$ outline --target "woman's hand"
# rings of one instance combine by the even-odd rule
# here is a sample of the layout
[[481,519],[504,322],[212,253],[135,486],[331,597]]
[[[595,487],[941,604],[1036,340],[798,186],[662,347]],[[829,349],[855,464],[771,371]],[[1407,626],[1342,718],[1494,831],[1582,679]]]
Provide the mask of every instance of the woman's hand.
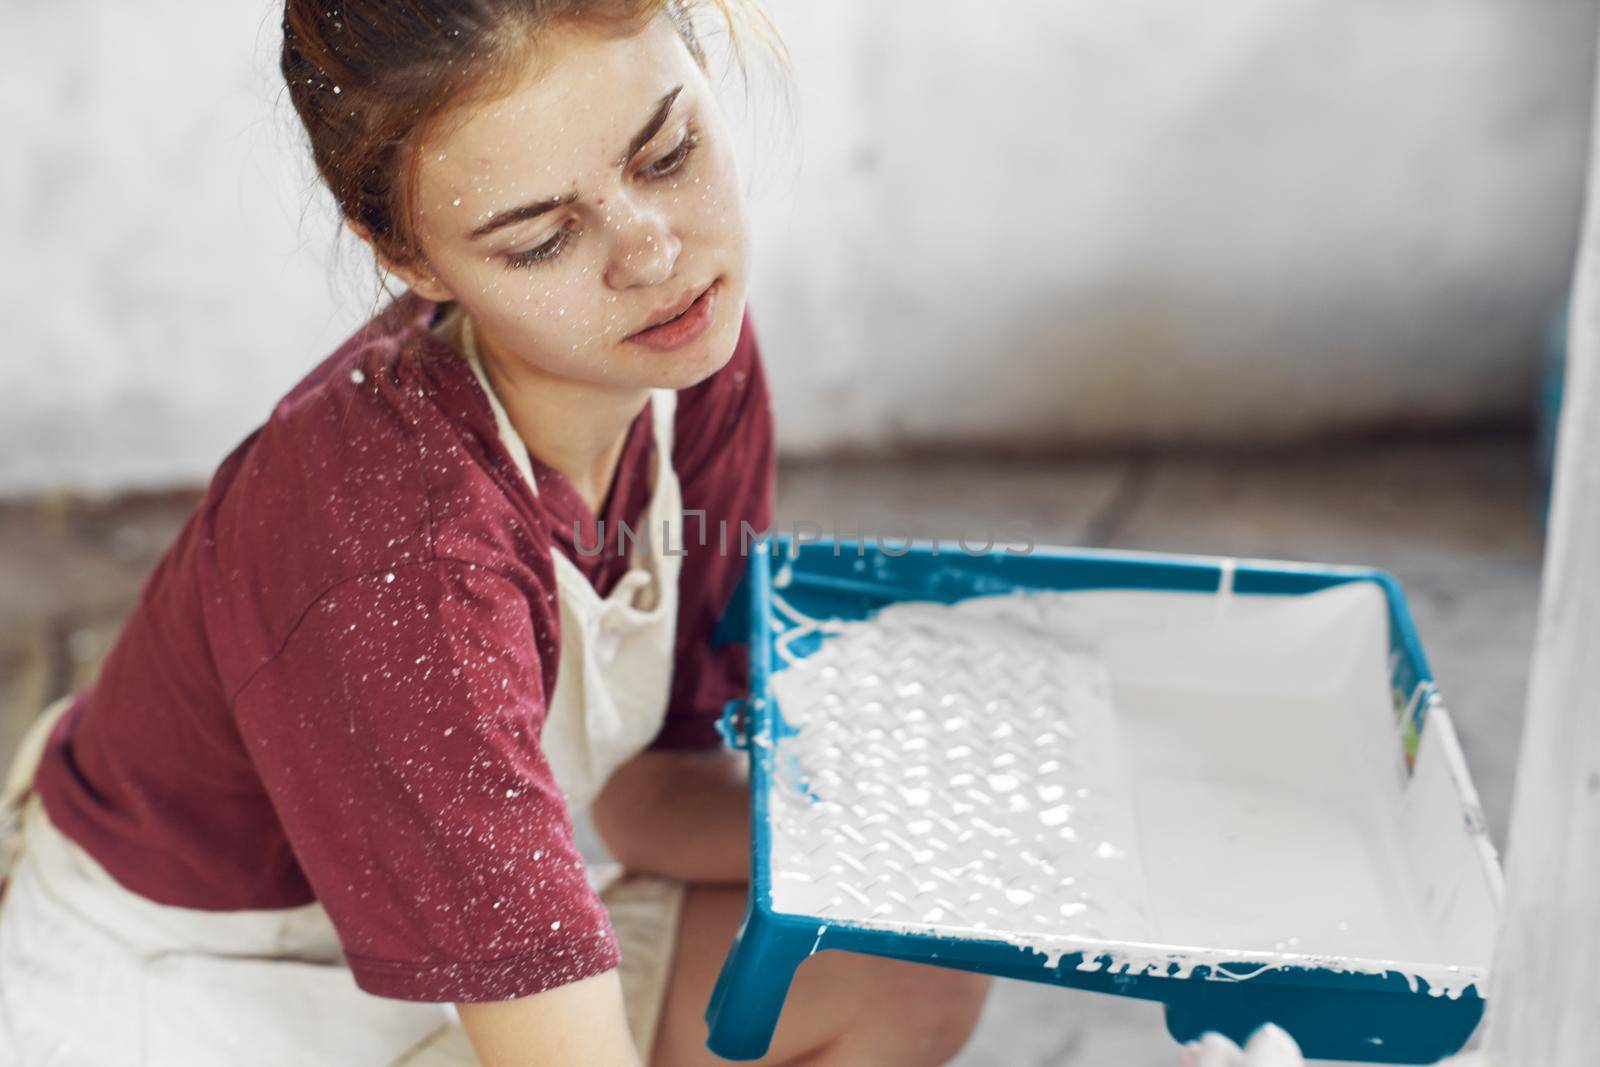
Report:
[[646,750],[621,766],[609,779],[590,809],[595,829],[615,858],[630,870],[661,875],[701,884],[736,884],[748,882],[750,843],[748,757],[728,749],[706,750]]
[[1208,1033],[1199,1040],[1186,1045],[1180,1059],[1180,1067],[1304,1067],[1305,1062],[1296,1043],[1286,1032],[1269,1023],[1257,1030],[1242,1050],[1230,1040],[1218,1034]]

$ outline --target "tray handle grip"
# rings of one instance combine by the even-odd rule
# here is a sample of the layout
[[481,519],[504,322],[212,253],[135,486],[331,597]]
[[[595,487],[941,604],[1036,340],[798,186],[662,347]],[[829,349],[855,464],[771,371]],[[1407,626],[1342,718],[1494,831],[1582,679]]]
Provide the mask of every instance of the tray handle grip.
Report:
[[734,698],[726,701],[716,724],[718,731],[728,746],[741,750],[750,749],[749,724],[746,701],[741,698]]

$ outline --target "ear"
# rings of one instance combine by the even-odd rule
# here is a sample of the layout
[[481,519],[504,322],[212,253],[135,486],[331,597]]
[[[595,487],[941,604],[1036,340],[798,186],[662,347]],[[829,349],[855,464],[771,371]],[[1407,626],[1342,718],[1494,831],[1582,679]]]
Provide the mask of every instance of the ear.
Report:
[[430,301],[441,302],[455,300],[454,295],[449,288],[424,266],[420,269],[400,266],[388,259],[373,240],[367,230],[354,220],[346,218],[344,224],[371,249],[380,267],[388,273],[401,279],[409,288]]

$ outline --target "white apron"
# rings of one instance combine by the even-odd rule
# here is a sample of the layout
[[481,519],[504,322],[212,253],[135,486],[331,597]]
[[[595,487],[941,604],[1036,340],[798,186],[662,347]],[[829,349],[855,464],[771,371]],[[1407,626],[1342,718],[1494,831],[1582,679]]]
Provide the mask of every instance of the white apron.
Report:
[[[553,552],[560,606],[561,648],[556,690],[541,737],[541,746],[573,812],[586,810],[612,771],[656,736],[664,716],[671,679],[683,535],[681,491],[671,460],[676,394],[672,389],[652,390],[655,454],[653,490],[639,537],[629,545],[633,564],[604,600],[564,552]],[[538,491],[526,448],[490,384],[478,356],[471,319],[461,319],[461,346],[493,409],[500,437],[536,495]],[[606,543],[615,544],[619,531],[604,530]]]
[[[160,905],[126,890],[50,822],[30,786],[46,735],[70,701],[62,697],[36,722],[13,761],[0,802],[0,874],[14,851],[9,887],[0,899],[0,1067],[464,1067],[478,1063],[451,1006],[373,997],[357,988],[322,905],[266,911],[211,912]],[[631,554],[629,570],[604,599],[561,551],[554,552],[562,633],[559,672],[541,736],[541,747],[574,815],[586,809],[614,769],[644,747],[662,726],[670,684],[682,532],[681,494],[671,458],[676,393],[659,389],[652,392],[655,455],[648,525]],[[620,975],[631,1033],[642,1056],[649,1057],[671,961],[684,885],[672,879],[628,874],[610,864],[591,866],[588,877],[607,907],[621,947]],[[494,411],[502,440],[536,493],[527,453],[476,358],[470,321],[454,315],[435,329],[460,325],[464,351]]]

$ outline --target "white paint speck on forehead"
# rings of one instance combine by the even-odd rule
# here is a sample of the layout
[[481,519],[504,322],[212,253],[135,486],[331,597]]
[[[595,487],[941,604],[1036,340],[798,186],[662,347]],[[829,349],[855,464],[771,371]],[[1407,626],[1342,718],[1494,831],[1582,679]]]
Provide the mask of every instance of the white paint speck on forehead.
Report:
[[771,684],[784,718],[799,732],[777,744],[772,792],[772,904],[780,912],[948,936],[999,938],[1040,948],[1050,962],[1078,949],[1110,954],[1129,969],[1176,969],[1241,960],[1377,972],[1391,969],[1426,978],[1433,992],[1456,992],[1482,977],[1494,925],[1495,893],[1485,885],[1475,839],[1462,828],[1463,797],[1445,753],[1450,730],[1442,709],[1412,779],[1403,776],[1388,683],[1386,609],[1377,587],[1360,583],[1304,597],[1252,597],[1136,592],[1042,593],[977,598],[954,605],[900,602],[868,620],[827,626],[831,635],[816,652],[775,673]]

